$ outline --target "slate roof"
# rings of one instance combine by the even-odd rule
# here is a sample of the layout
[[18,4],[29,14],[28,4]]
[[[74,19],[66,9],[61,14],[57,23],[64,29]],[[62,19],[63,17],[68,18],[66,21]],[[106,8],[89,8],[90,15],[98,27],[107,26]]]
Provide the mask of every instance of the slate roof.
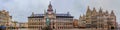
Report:
[[[59,18],[72,18],[74,17],[69,14],[65,14],[61,13],[63,14],[56,14],[56,17]],[[34,14],[34,17],[38,18],[43,18],[44,16],[44,14]],[[32,15],[29,17],[27,18],[33,17]]]

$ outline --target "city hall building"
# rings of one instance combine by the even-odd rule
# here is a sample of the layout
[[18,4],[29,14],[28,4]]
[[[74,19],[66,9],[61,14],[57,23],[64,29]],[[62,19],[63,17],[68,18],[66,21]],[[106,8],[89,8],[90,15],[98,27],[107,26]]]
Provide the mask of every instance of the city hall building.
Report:
[[50,20],[50,27],[53,29],[68,29],[73,28],[73,18],[75,17],[71,16],[71,14],[69,12],[65,13],[55,13],[57,12],[53,10],[51,3],[48,5],[48,7],[47,11],[44,11],[44,14],[36,14],[32,13],[32,15],[28,17],[28,27],[31,28],[41,28],[46,27],[46,19],[49,18]]

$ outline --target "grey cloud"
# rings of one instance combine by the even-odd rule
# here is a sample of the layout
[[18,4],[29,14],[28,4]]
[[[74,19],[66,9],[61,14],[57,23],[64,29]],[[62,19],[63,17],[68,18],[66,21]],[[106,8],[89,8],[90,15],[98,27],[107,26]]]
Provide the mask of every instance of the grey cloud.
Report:
[[[92,10],[93,7],[97,7],[96,8],[98,12],[98,10],[101,6],[104,10],[104,11],[109,10],[109,12],[112,10],[114,10],[117,17],[117,22],[119,22],[120,24],[120,18],[119,20],[120,17],[117,16],[120,16],[120,8],[119,10],[120,6],[119,7],[120,3],[119,1],[120,1],[120,0],[55,0],[51,0],[53,7],[53,8],[57,10],[57,12],[66,13],[69,11],[70,11],[70,13],[78,19],[80,15],[81,15],[85,14],[87,6],[89,5]],[[23,20],[24,22],[27,21],[27,17],[31,15],[32,12],[34,12],[38,14],[40,13],[44,13],[44,10],[46,10],[50,0],[15,0],[9,1],[11,0],[5,0],[5,2],[2,0],[0,0],[0,4],[3,4],[1,5],[0,5],[0,9],[4,9],[3,8],[7,9],[7,11],[9,11],[11,15],[12,15],[14,20],[22,22]]]

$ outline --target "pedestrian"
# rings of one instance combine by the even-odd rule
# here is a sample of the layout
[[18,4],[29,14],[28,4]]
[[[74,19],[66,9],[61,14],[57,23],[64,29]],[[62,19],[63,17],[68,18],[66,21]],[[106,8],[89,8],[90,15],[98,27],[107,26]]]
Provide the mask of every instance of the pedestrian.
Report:
[[0,26],[0,30],[2,30],[1,24]]
[[3,25],[1,25],[0,28],[0,30],[6,30],[6,27]]

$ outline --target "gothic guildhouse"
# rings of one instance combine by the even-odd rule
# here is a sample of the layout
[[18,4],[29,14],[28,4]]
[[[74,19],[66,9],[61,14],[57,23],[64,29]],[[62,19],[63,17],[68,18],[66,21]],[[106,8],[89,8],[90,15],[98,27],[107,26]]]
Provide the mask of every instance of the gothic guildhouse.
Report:
[[48,5],[47,13],[45,10],[44,13],[45,14],[36,14],[32,13],[32,15],[28,17],[28,27],[31,28],[42,28],[46,26],[46,18],[48,17],[50,20],[50,27],[53,29],[68,29],[73,28],[73,18],[75,17],[71,16],[72,15],[68,13],[70,12],[64,13],[55,13],[57,12],[53,10],[51,3]]
[[116,29],[117,28],[116,25],[116,16],[113,11],[113,9],[111,13],[108,13],[108,11],[104,12],[103,12],[101,7],[98,12],[97,12],[95,8],[94,7],[92,11],[89,7],[89,5],[87,9],[86,15],[80,16],[79,22],[79,26],[82,27],[90,28],[103,29],[108,29],[108,30],[112,29]]
[[10,16],[8,11],[4,10],[1,10],[0,13],[0,25],[5,25],[3,26],[9,27],[10,26],[10,22],[12,18],[12,16]]

